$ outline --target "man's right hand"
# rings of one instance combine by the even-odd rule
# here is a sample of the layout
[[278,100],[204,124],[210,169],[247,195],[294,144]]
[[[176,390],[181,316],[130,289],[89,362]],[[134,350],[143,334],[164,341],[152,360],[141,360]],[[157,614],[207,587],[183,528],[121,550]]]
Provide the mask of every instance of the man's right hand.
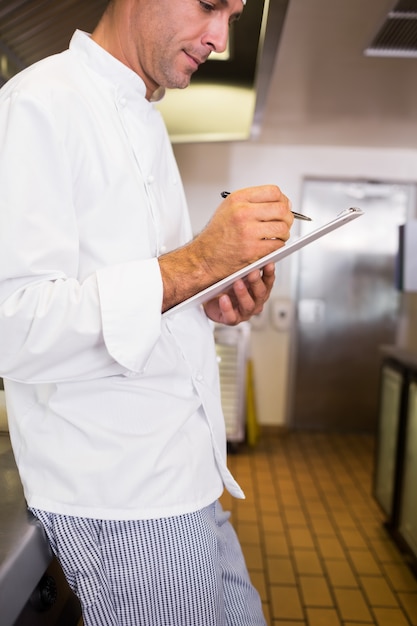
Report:
[[294,219],[290,207],[290,201],[274,184],[243,189],[233,192],[220,204],[207,226],[193,241],[181,248],[159,257],[161,272],[164,288],[163,311],[171,307],[234,272],[283,246],[290,236],[290,229]]

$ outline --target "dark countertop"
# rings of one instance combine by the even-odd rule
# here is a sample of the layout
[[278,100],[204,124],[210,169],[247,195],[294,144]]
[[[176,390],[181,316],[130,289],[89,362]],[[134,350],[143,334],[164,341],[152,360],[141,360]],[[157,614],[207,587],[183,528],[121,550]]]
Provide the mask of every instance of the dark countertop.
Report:
[[8,434],[1,432],[0,437],[0,592],[1,626],[10,626],[14,623],[29,597],[52,560],[52,555],[41,525],[27,510],[22,488],[12,452]]
[[417,353],[414,351],[410,351],[406,349],[398,347],[394,345],[382,345],[380,349],[383,356],[391,358],[408,367],[417,370]]

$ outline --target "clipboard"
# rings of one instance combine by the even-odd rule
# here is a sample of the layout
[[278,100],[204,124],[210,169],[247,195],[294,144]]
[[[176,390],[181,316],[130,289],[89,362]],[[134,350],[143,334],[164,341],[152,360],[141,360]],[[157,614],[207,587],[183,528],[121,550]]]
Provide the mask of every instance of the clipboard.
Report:
[[312,242],[340,227],[363,215],[363,211],[359,208],[353,207],[344,210],[332,220],[312,231],[294,240],[287,243],[279,249],[261,258],[208,287],[164,312],[161,317],[167,317],[178,313],[193,306],[197,306],[227,291],[237,279],[245,278],[251,271],[262,268],[269,263],[276,263]]

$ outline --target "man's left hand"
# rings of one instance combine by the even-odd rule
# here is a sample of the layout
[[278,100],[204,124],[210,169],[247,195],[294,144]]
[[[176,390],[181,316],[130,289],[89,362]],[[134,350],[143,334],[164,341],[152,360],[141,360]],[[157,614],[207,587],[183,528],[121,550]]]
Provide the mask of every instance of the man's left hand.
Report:
[[243,321],[247,321],[253,316],[262,312],[264,304],[268,299],[275,280],[275,264],[267,264],[262,270],[256,270],[250,273],[244,280],[240,279],[235,282],[229,292],[221,295],[205,303],[204,308],[207,315],[212,321],[229,325],[235,325]]

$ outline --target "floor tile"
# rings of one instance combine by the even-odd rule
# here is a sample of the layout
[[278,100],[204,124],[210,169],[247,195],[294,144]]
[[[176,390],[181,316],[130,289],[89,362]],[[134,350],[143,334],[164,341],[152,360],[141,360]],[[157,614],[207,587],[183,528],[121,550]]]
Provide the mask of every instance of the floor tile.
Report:
[[302,600],[303,600],[303,606],[310,607],[333,607],[333,601],[326,580],[320,576],[303,576],[305,575],[299,577],[299,582]]
[[343,626],[370,626],[371,624],[375,624],[375,622],[374,621],[362,622],[354,621],[356,622],[344,621],[343,624]]
[[344,528],[338,528],[341,536],[341,540],[343,544],[346,548],[360,548],[367,549],[367,544],[364,539],[360,532],[357,531],[356,528],[348,528],[342,527]]
[[385,538],[371,537],[369,541],[371,548],[376,555],[379,561],[383,563],[395,562],[399,563],[403,563],[403,556],[401,552],[397,546],[389,538]]
[[295,585],[296,581],[292,562],[289,558],[279,557],[270,557],[266,559],[267,567],[267,573],[270,584],[282,584]]
[[342,558],[346,555],[340,542],[337,538],[317,537],[317,541],[319,550],[323,559],[330,558]]
[[349,563],[344,559],[336,560],[326,559],[324,562],[325,569],[331,585],[334,587],[358,588],[358,581]]
[[270,590],[272,609],[272,615],[274,619],[299,620],[303,619],[303,611],[299,593],[296,586],[281,586],[271,585]]
[[382,575],[381,569],[377,563],[373,555],[370,550],[352,549],[347,551],[349,557],[353,564],[353,567],[357,574],[370,575]]
[[329,519],[329,515],[319,515],[310,511],[310,525],[315,535],[319,536],[334,537],[335,535],[335,527]]
[[305,515],[301,507],[287,507],[283,512],[285,519],[286,523],[290,526],[307,526],[307,521]]
[[320,516],[323,518],[327,518],[328,516],[328,510],[326,506],[324,504],[322,500],[318,501],[313,500],[315,501],[310,501],[306,502],[306,507],[311,516]]
[[356,529],[356,523],[348,511],[332,511],[331,516],[338,528],[343,529],[350,529],[348,528]]
[[265,551],[267,555],[284,556],[289,554],[289,545],[287,541],[286,537],[284,533],[269,533],[264,535],[264,539]]
[[375,615],[376,621],[377,626],[409,626],[409,622],[402,611],[398,609],[382,608],[375,608],[373,611]]
[[318,555],[316,551],[311,549],[304,549],[295,549],[293,553],[295,564],[295,568],[298,574],[316,574],[323,575],[323,568],[320,560]]
[[308,626],[341,626],[341,622],[337,613],[335,609],[325,609],[307,608]]
[[402,606],[412,625],[413,626],[417,626],[417,593],[399,593],[398,597],[400,605]]
[[273,514],[268,512],[268,513],[263,512],[261,518],[261,524],[264,532],[270,531],[271,532],[278,532],[283,533],[283,524],[282,517],[278,515],[278,513]]
[[361,576],[360,578],[361,584],[368,602],[373,607],[398,607],[398,602],[385,579],[381,577],[369,576]]
[[252,522],[240,521],[239,518],[236,523],[237,529],[239,535],[240,541],[244,543],[251,544],[259,545],[260,541],[260,529],[258,523]]
[[244,506],[239,508],[237,515],[239,522],[243,522],[254,523],[258,526],[258,518],[259,514],[255,506],[250,506],[244,507]]
[[407,564],[391,563],[384,563],[383,568],[393,587],[398,592],[417,592],[417,579],[413,575]]
[[263,571],[265,567],[262,552],[260,547],[255,545],[242,544],[241,545],[243,553],[245,558],[246,564],[249,570],[259,570]]
[[361,590],[356,590],[335,588],[334,593],[336,598],[336,602],[343,620],[370,621],[372,624],[372,617],[362,592]]
[[295,527],[289,529],[290,542],[293,548],[312,548],[315,546],[311,532],[305,528],[293,528]]

